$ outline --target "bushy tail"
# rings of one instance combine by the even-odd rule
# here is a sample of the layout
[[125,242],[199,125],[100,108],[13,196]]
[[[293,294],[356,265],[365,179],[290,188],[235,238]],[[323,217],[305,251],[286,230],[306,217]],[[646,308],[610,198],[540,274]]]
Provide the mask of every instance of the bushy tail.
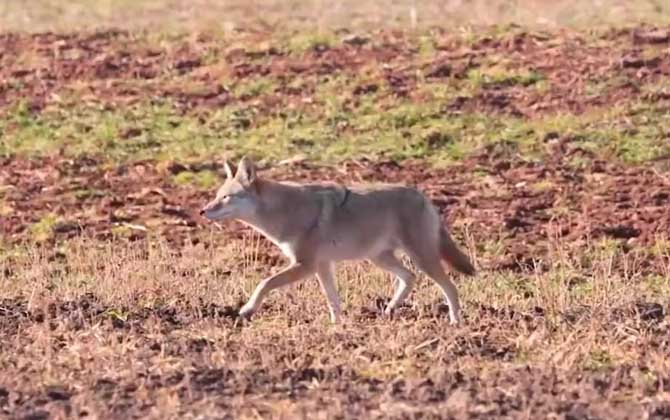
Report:
[[467,275],[475,275],[475,269],[468,257],[457,246],[445,228],[441,226],[440,231],[440,253],[442,257],[447,263],[460,272]]

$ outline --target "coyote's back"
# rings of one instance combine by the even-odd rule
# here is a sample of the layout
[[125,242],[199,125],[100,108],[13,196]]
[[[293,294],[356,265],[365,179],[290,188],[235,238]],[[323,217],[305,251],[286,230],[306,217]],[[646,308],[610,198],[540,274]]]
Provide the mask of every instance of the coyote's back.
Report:
[[[400,249],[411,255],[421,252],[423,248],[422,242],[433,244],[439,256],[451,266],[462,273],[470,275],[474,273],[474,269],[467,256],[460,251],[445,228],[441,225],[439,215],[429,199],[417,189],[400,185],[381,184],[346,187],[333,188],[330,184],[322,185],[332,196],[332,200],[326,205],[322,222],[319,243],[325,243],[326,254],[321,256],[326,260],[359,259],[377,256],[380,252],[390,249]],[[308,187],[318,191],[321,186],[317,184]],[[324,241],[328,237],[332,241]]]

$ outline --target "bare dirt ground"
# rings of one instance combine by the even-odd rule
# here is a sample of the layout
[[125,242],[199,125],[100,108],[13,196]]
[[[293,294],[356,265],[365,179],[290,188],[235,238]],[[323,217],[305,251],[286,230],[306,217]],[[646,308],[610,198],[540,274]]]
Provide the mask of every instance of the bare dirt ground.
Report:
[[[466,325],[448,328],[445,307],[425,287],[392,321],[379,316],[389,290],[375,288],[388,280],[350,269],[342,274],[354,282],[347,289],[349,324],[337,327],[326,326],[322,301],[314,285],[276,294],[251,326],[234,327],[235,310],[259,276],[281,263],[279,252],[264,242],[252,242],[241,225],[230,223],[219,230],[196,215],[213,191],[170,181],[184,171],[221,170],[220,157],[193,163],[170,161],[109,162],[105,156],[28,156],[13,152],[0,157],[2,259],[0,306],[0,413],[11,418],[364,418],[668,418],[670,414],[670,356],[667,281],[670,271],[667,234],[670,223],[670,177],[665,159],[634,165],[603,157],[580,146],[579,138],[552,132],[541,140],[542,160],[526,160],[512,144],[492,143],[444,169],[419,160],[349,159],[333,166],[298,162],[261,168],[261,176],[292,180],[383,181],[417,185],[431,197],[481,270],[480,278],[460,282],[466,297]],[[170,98],[183,114],[208,113],[234,102],[252,101],[264,115],[307,99],[318,83],[308,76],[335,72],[349,74],[385,63],[381,78],[350,91],[352,101],[365,92],[388,86],[388,95],[422,101],[416,79],[462,78],[494,56],[507,56],[507,70],[535,68],[550,82],[545,90],[503,80],[487,82],[474,95],[452,98],[444,104],[444,116],[475,111],[531,118],[564,112],[571,115],[646,99],[664,106],[670,97],[661,90],[650,93],[642,87],[664,81],[670,72],[668,50],[651,54],[644,48],[670,43],[668,30],[641,28],[609,32],[592,40],[583,35],[525,33],[485,38],[467,44],[446,34],[439,37],[433,55],[423,59],[402,33],[382,33],[372,46],[356,37],[334,47],[316,47],[296,56],[269,47],[245,48],[225,46],[212,37],[148,44],[123,31],[86,34],[0,35],[0,113],[25,100],[29,113],[82,100],[118,108],[152,97]],[[268,76],[283,81],[275,90],[253,98],[238,98],[212,81],[224,76],[236,81]],[[587,84],[624,77],[627,83],[610,83],[594,96]],[[650,293],[646,279],[657,279],[661,293]],[[57,215],[52,225],[40,227],[46,215]],[[306,80],[298,89],[290,86],[297,77]],[[253,34],[261,47],[267,34]],[[191,83],[207,89],[185,89]]]
[[[642,28],[607,32],[591,43],[579,33],[552,35],[520,32],[496,38],[486,37],[470,44],[446,34],[438,38],[433,58],[421,59],[402,33],[381,34],[373,46],[365,47],[369,41],[352,39],[339,46],[312,49],[295,56],[266,46],[259,49],[228,47],[205,35],[170,45],[153,46],[124,32],[62,35],[53,34],[35,35],[8,34],[0,36],[0,78],[6,85],[0,89],[0,103],[7,107],[27,99],[30,111],[37,112],[47,105],[66,106],[75,84],[86,96],[69,99],[99,102],[105,107],[126,106],[148,97],[170,98],[185,111],[206,112],[239,100],[213,81],[225,74],[236,79],[252,79],[270,74],[288,83],[294,79],[305,78],[299,90],[283,86],[252,100],[260,113],[271,114],[293,102],[301,102],[313,91],[318,80],[307,77],[312,74],[353,74],[365,67],[385,65],[381,82],[390,85],[389,96],[417,95],[413,80],[418,71],[426,78],[460,78],[492,57],[506,57],[506,70],[537,68],[550,83],[544,90],[506,80],[492,81],[470,97],[459,97],[445,104],[445,117],[473,109],[533,117],[543,113],[580,113],[591,107],[612,107],[650,95],[640,87],[664,80],[670,73],[668,54],[644,54],[644,46],[668,43],[670,34],[662,29]],[[607,161],[580,146],[579,139],[549,132],[542,147],[549,155],[538,164],[519,157],[513,145],[497,144],[481,150],[458,165],[445,169],[430,169],[419,162],[348,162],[345,175],[339,168],[318,168],[305,165],[275,169],[271,176],[299,179],[335,178],[341,181],[376,180],[413,183],[429,191],[443,210],[448,205],[457,218],[494,230],[502,222],[513,232],[510,236],[531,245],[556,226],[561,235],[573,239],[605,235],[648,241],[662,232],[668,218],[666,213],[668,176],[655,167],[630,167]],[[214,159],[187,167],[177,162],[141,162],[108,167],[103,156],[69,159],[56,156],[32,159],[10,154],[3,158],[0,179],[7,186],[6,201],[15,211],[2,220],[2,231],[10,241],[20,240],[27,231],[27,226],[48,211],[73,219],[56,228],[56,238],[91,231],[102,236],[115,221],[139,222],[153,218],[169,225],[169,240],[201,230],[193,213],[207,196],[202,191],[169,185],[168,176],[187,170],[220,169],[221,162]],[[612,83],[596,95],[589,93],[586,84],[599,80],[608,81],[619,78],[629,81],[623,84]],[[184,92],[192,83],[211,87],[211,91]],[[362,91],[380,88],[372,84],[356,87],[352,100]],[[178,79],[171,82],[150,83],[162,74]],[[556,218],[549,210],[564,206],[566,214]],[[262,45],[268,34],[254,34],[255,45]],[[83,187],[90,187],[96,194],[73,194]],[[652,99],[663,104],[666,100],[661,89]],[[95,217],[82,217],[81,212],[95,209]],[[574,158],[582,158],[587,164],[575,168]],[[207,54],[218,54],[213,63],[205,63]],[[493,232],[484,230],[481,237],[492,238]],[[138,133],[125,133],[129,142]],[[543,186],[533,191],[528,189],[539,182]],[[481,223],[489,218],[500,223]]]
[[[435,39],[435,52],[423,58],[415,45],[411,45],[407,33],[388,31],[376,34],[374,38],[344,35],[341,45],[316,47],[300,55],[290,54],[269,44],[273,33],[252,32],[243,36],[244,46],[225,44],[215,37],[204,35],[167,44],[151,44],[124,31],[77,34],[0,34],[0,74],[5,86],[0,85],[0,105],[6,105],[20,98],[28,99],[31,109],[39,110],[47,103],[64,99],[58,96],[73,89],[72,82],[86,86],[84,99],[106,103],[128,105],[147,97],[159,96],[173,98],[185,108],[226,106],[232,99],[229,91],[214,82],[225,76],[234,80],[273,76],[287,83],[298,78],[304,79],[299,89],[286,86],[262,97],[261,105],[266,112],[297,102],[314,91],[316,80],[308,76],[336,73],[350,75],[367,68],[384,64],[383,76],[393,95],[419,95],[414,89],[418,73],[428,79],[464,78],[469,70],[476,69],[489,62],[505,64],[507,69],[534,69],[542,73],[550,83],[548,89],[538,91],[530,85],[518,84],[511,80],[492,81],[474,98],[457,98],[445,107],[451,111],[475,109],[529,116],[564,111],[579,113],[598,106],[613,106],[641,95],[641,86],[667,76],[670,71],[670,60],[666,54],[645,54],[645,46],[662,46],[669,41],[666,29],[640,28],[612,31],[590,40],[583,33],[567,32],[560,34],[518,31],[500,37],[484,36],[472,43],[447,33]],[[597,94],[587,91],[586,82],[609,81],[620,78],[623,83],[613,83]],[[356,87],[353,93],[358,94],[379,88],[375,83]],[[187,76],[170,83],[151,83],[167,76]],[[189,91],[188,86],[194,83],[201,87],[197,92]],[[208,55],[215,55],[217,60],[208,59]],[[22,89],[12,88],[19,82]]]
[[[628,168],[597,160],[584,169],[575,169],[565,164],[560,149],[569,149],[569,144],[556,147],[555,162],[527,163],[497,155],[496,151],[483,151],[481,155],[445,169],[429,168],[419,162],[347,162],[342,169],[299,164],[260,172],[270,178],[305,181],[332,180],[345,183],[366,182],[399,182],[415,185],[427,192],[458,232],[467,229],[474,242],[499,241],[504,245],[501,260],[485,265],[492,269],[512,269],[545,258],[551,240],[565,240],[578,248],[588,240],[604,238],[625,239],[627,244],[648,244],[665,235],[670,218],[667,207],[670,203],[670,182],[666,174],[647,168]],[[54,213],[64,216],[54,227],[54,239],[65,239],[81,235],[104,240],[113,238],[113,227],[121,223],[149,226],[153,232],[178,245],[210,234],[211,225],[196,214],[214,192],[176,186],[166,181],[166,172],[188,169],[181,165],[171,165],[163,172],[148,163],[140,163],[103,170],[94,160],[66,161],[9,159],[3,164],[2,177],[13,187],[6,196],[16,211],[2,219],[4,237],[19,240],[30,233],[29,226],[39,220],[41,214]],[[97,192],[93,197],[73,194],[84,185]],[[131,239],[145,238],[148,232],[145,228],[131,233]],[[224,227],[241,232],[243,226],[233,223]],[[221,162],[210,162],[207,166],[220,169]],[[658,270],[650,258],[648,270]]]

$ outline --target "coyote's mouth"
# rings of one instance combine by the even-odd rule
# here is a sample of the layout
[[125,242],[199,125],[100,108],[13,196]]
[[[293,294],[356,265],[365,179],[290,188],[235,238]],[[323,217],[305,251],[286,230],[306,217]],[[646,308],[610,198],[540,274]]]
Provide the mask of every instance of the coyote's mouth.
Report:
[[211,211],[206,211],[204,212],[204,216],[208,219],[214,221],[223,219],[228,217],[230,213],[224,210],[213,210]]
[[200,215],[205,217],[210,220],[219,220],[224,218],[228,216],[230,212],[228,211],[220,205],[218,205],[211,208],[205,208],[200,211]]

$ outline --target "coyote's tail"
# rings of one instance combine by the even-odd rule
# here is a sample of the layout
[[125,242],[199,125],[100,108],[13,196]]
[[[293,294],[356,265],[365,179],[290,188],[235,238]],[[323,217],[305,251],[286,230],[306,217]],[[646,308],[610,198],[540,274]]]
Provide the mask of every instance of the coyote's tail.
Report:
[[443,259],[450,265],[460,272],[467,275],[475,275],[475,269],[468,257],[458,247],[444,227],[440,227],[440,253]]

